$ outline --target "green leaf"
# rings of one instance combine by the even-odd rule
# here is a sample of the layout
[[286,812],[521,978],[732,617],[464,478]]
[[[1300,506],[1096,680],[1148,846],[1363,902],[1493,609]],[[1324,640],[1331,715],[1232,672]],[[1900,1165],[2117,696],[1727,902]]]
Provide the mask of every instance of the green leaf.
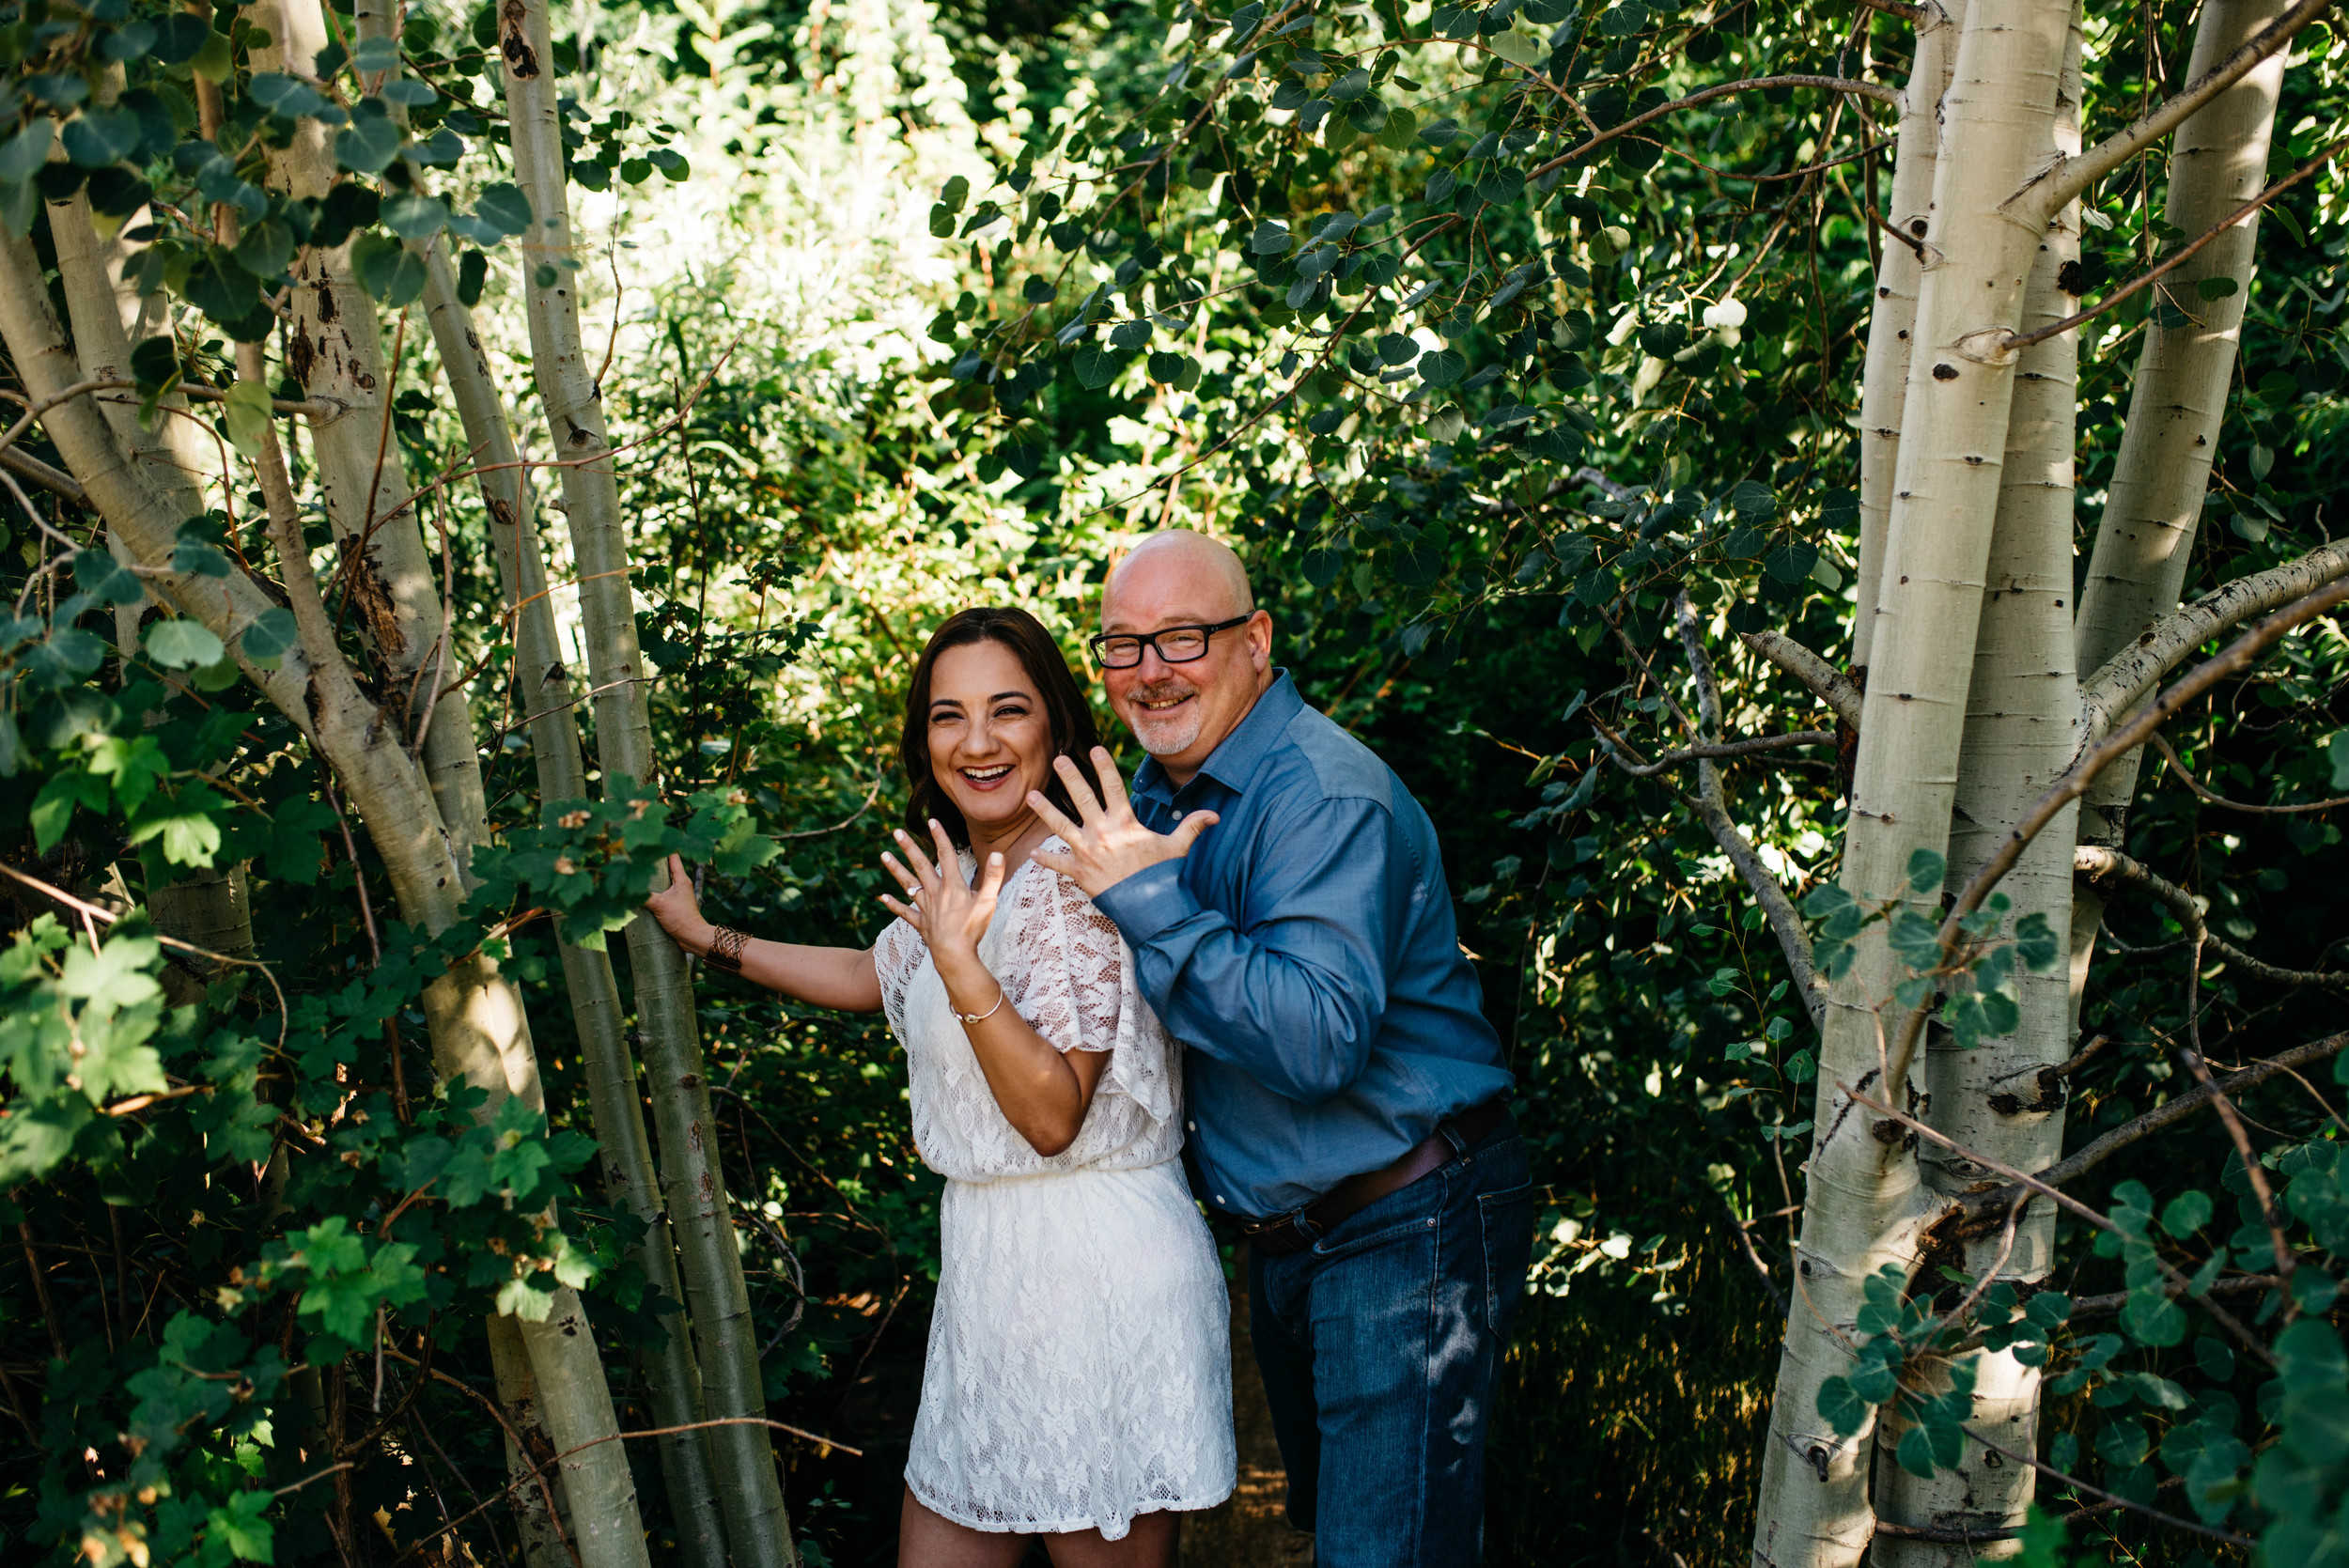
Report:
[[265,862],[269,876],[276,879],[306,886],[316,884],[319,872],[320,851],[319,835],[335,827],[337,819],[334,810],[319,800],[297,796],[277,807],[271,824],[271,840]]
[[1097,342],[1087,342],[1078,347],[1073,358],[1074,368],[1081,383],[1089,389],[1099,389],[1114,379],[1122,364],[1121,358],[1107,347]]
[[1747,480],[1738,484],[1731,492],[1730,503],[1740,518],[1750,522],[1764,522],[1777,514],[1778,501],[1774,491],[1767,486],[1756,481]]
[[177,616],[157,621],[148,628],[145,641],[148,657],[168,669],[186,669],[210,665],[224,658],[225,649],[217,635],[194,620]]
[[2211,1198],[2202,1190],[2195,1189],[2179,1194],[2163,1209],[2160,1221],[2162,1230],[2181,1240],[2189,1237],[2207,1224],[2214,1211]]
[[227,387],[224,400],[224,422],[230,443],[249,459],[257,458],[261,450],[263,437],[274,416],[273,404],[270,389],[259,382],[239,380]]
[[44,116],[36,116],[0,146],[0,180],[14,182],[31,179],[45,164],[54,131],[54,121]]
[[104,549],[78,551],[71,561],[74,582],[79,589],[100,602],[109,604],[133,604],[144,597],[145,589],[135,572],[118,562]]
[[443,201],[411,191],[392,195],[382,202],[380,214],[381,223],[401,239],[412,241],[424,241],[436,234],[448,223],[449,210]]
[[361,236],[351,249],[352,267],[362,286],[372,298],[390,308],[398,308],[412,303],[421,294],[428,276],[425,261],[396,240],[373,233]]
[[1418,361],[1418,374],[1431,387],[1439,389],[1451,386],[1461,380],[1467,369],[1467,358],[1457,350],[1444,349],[1427,350]]
[[1858,1433],[1868,1421],[1872,1407],[1869,1402],[1859,1396],[1849,1380],[1842,1377],[1830,1377],[1823,1382],[1816,1396],[1815,1404],[1818,1414],[1827,1421],[1839,1437],[1849,1437]]
[[214,320],[224,324],[241,319],[253,311],[260,301],[260,281],[238,260],[232,252],[215,246],[207,250],[191,268],[182,290],[187,300]]
[[510,182],[498,182],[484,188],[476,203],[476,214],[484,222],[495,227],[507,236],[519,236],[528,231],[533,221],[532,208],[526,196],[518,186]]
[[1936,1462],[1933,1443],[1923,1425],[1913,1425],[1903,1435],[1896,1452],[1897,1461],[1903,1469],[1921,1479],[1931,1480],[1936,1471]]
[[298,634],[291,612],[284,607],[273,607],[264,612],[244,629],[238,641],[243,655],[267,668],[274,668],[276,660],[297,642]]
[[1920,847],[1912,852],[1907,866],[1907,879],[1911,891],[1920,895],[1938,893],[1946,878],[1946,862],[1942,855],[1931,848]]
[[379,101],[364,101],[350,121],[334,136],[334,151],[340,166],[352,172],[367,175],[381,174],[397,156],[402,139],[399,126],[386,116]]
[[127,109],[117,108],[90,108],[63,127],[62,142],[72,163],[85,168],[105,167],[127,156],[140,145],[143,132],[137,116]]

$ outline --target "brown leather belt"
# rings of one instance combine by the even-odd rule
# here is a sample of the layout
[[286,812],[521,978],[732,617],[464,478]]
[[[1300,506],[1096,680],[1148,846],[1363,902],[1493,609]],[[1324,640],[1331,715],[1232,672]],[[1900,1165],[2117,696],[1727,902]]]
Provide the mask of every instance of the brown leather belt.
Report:
[[1501,1125],[1509,1112],[1505,1097],[1498,1096],[1446,1119],[1437,1131],[1387,1168],[1347,1177],[1308,1205],[1270,1219],[1243,1222],[1241,1229],[1253,1246],[1268,1256],[1287,1256],[1306,1250],[1346,1219],[1379,1199],[1419,1181],[1486,1137]]

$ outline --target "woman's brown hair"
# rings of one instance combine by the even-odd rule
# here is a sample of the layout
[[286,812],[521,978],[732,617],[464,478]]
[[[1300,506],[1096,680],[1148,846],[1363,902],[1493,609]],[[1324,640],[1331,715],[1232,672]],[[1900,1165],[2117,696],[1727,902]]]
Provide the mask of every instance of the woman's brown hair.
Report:
[[[900,755],[910,788],[904,825],[919,843],[928,844],[928,820],[937,818],[957,846],[969,846],[968,827],[948,792],[938,784],[931,768],[926,736],[934,667],[944,651],[983,642],[998,643],[1013,653],[1034,686],[1048,720],[1054,754],[1068,756],[1089,770],[1089,753],[1098,739],[1093,715],[1064,655],[1045,628],[1024,610],[1005,607],[978,607],[958,613],[941,625],[923,651],[909,687]],[[1048,800],[1072,820],[1079,815],[1056,769],[1042,789]]]

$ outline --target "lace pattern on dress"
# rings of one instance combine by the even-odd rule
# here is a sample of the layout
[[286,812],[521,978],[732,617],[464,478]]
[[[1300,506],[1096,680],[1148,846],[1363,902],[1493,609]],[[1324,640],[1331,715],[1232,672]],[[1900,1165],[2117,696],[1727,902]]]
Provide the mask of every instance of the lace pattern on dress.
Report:
[[[1180,1149],[1180,1094],[1173,1046],[1138,988],[1132,956],[1114,925],[1072,881],[1031,861],[1011,870],[979,952],[1014,1010],[1056,1048],[1112,1052],[1083,1126],[1071,1148],[1049,1159],[1036,1154],[1003,1117],[919,933],[902,921],[891,923],[875,944],[875,961],[887,1018],[908,1051],[915,1137],[925,1160],[941,1174],[969,1182],[1085,1168],[1137,1169],[1174,1159]],[[976,868],[967,850],[959,862],[966,879]]]

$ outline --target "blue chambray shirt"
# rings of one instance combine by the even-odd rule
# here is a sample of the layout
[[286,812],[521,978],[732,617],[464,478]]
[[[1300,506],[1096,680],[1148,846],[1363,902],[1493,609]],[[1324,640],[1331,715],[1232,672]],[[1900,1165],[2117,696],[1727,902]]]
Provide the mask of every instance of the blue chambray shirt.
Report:
[[1130,790],[1138,818],[1161,833],[1195,809],[1219,814],[1185,859],[1158,863],[1096,897],[1135,953],[1140,986],[1185,1053],[1187,1132],[1209,1202],[1221,1212],[1261,1219],[1310,1202],[1346,1176],[1392,1164],[1448,1117],[1512,1087],[1496,1033],[1482,1013],[1479,985],[1460,947],[1432,821],[1392,769],[1363,744],[1305,704],[1284,670],[1179,791],[1154,757],[1139,768]]

